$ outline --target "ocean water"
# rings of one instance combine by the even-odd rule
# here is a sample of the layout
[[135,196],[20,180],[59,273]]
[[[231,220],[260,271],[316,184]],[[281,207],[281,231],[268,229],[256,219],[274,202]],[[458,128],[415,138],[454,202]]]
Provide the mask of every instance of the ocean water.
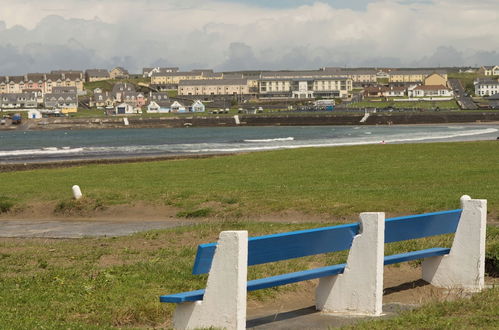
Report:
[[388,143],[419,143],[452,141],[495,140],[499,134],[499,125],[425,125],[391,126],[320,126],[264,127],[182,128],[128,129],[75,130],[39,131],[0,131],[0,164],[85,159],[103,159],[129,157],[228,153],[308,147],[337,146]]

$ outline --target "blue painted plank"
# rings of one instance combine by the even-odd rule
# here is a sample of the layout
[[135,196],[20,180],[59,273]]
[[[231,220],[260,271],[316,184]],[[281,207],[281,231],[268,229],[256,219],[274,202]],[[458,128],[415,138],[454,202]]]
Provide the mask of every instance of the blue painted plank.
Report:
[[[329,266],[308,270],[285,274],[249,281],[247,283],[247,290],[252,291],[299,282],[343,273],[346,264],[339,264],[337,265]],[[177,294],[160,296],[160,302],[179,303],[193,301],[202,300],[204,295],[204,290],[199,290],[195,291],[187,292]]]
[[461,209],[430,213],[425,214],[408,216],[386,219],[385,226],[385,243],[395,242],[444,234],[455,233],[462,211]]
[[[247,286],[247,291],[253,291],[288,284],[340,274],[344,272],[346,264],[338,264],[336,265],[323,267],[315,269],[279,275],[271,277],[248,281]],[[445,255],[450,252],[450,248],[432,248],[424,250],[416,251],[388,256],[384,257],[384,264],[386,265],[430,257]],[[204,295],[204,289],[176,294],[160,296],[160,302],[175,303],[179,303],[193,301],[202,300]]]
[[399,254],[384,257],[384,265],[388,265],[403,262],[419,259],[423,259],[425,258],[444,255],[449,254],[450,250],[449,248],[431,248],[428,249]]
[[[283,260],[337,251],[345,250],[350,248],[354,237],[359,231],[359,223],[335,226],[270,235],[248,238],[248,266]],[[192,274],[203,274],[209,272],[217,243],[199,244]]]
[[[353,238],[359,231],[359,223],[313,229],[248,238],[248,265],[253,265],[337,251],[345,250],[350,248]],[[462,209],[385,219],[385,242],[387,243],[419,238],[443,234],[454,233],[457,228]],[[203,274],[209,272],[217,243],[199,244],[192,274]]]
[[286,274],[279,275],[271,277],[265,278],[249,281],[247,287],[248,291],[252,291],[278,286],[314,279],[341,274],[346,266],[346,264],[336,264],[338,265],[329,266],[308,270]]
[[202,290],[197,290],[193,291],[174,294],[168,295],[164,295],[160,296],[160,302],[171,303],[181,303],[185,302],[202,300],[204,295],[205,289],[200,289]]

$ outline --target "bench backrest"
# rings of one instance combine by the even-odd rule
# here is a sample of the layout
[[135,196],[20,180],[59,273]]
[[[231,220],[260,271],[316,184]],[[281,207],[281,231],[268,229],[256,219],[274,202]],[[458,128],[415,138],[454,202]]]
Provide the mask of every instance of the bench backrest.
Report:
[[[338,251],[350,249],[353,239],[361,229],[359,223],[350,224],[305,230],[248,238],[248,266],[254,265]],[[394,242],[451,233],[455,233],[462,210],[445,211],[386,219],[385,226],[385,243]],[[199,244],[192,274],[203,274],[209,272],[217,243]]]

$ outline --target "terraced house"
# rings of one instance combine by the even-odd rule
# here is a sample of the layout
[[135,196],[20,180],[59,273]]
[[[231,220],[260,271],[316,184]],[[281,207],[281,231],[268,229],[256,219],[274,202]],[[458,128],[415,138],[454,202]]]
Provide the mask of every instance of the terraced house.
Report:
[[122,102],[130,105],[134,107],[140,107],[144,106],[146,102],[144,93],[137,92],[134,85],[129,83],[118,83],[114,85],[111,94],[115,101],[116,102]]
[[353,83],[351,78],[345,77],[338,77],[336,72],[321,70],[314,71],[287,71],[263,72],[259,81],[259,98],[316,98],[320,97],[331,98],[346,98],[350,96],[353,88]]
[[151,75],[151,85],[178,85],[181,80],[206,80],[223,79],[223,73],[214,73],[213,70],[193,70],[188,72],[153,72]]
[[320,70],[331,73],[336,77],[346,77],[351,79],[354,84],[359,85],[363,85],[375,83],[377,82],[377,71],[373,69],[346,69],[335,67],[325,67]]
[[90,69],[85,71],[85,78],[86,82],[90,82],[101,81],[110,79],[110,73],[105,69]]
[[498,80],[490,79],[478,79],[478,80],[474,82],[475,88],[475,94],[478,96],[491,96],[499,93],[499,82]]
[[73,86],[64,87],[66,86],[54,86],[51,93],[46,93],[44,96],[44,104],[46,108],[59,110],[63,113],[68,113],[77,112],[78,104],[77,89]]
[[389,83],[424,83],[425,79],[430,76],[434,74],[440,75],[443,79],[446,86],[448,78],[446,71],[442,70],[401,70],[395,69],[389,72]]
[[21,93],[4,93],[0,94],[0,109],[19,109],[32,108],[36,108],[38,104],[37,101],[37,95],[34,93],[28,93],[25,92]]
[[178,87],[178,95],[186,96],[193,95],[211,96],[220,95],[246,95],[250,94],[247,79],[214,79],[212,80],[180,80]]
[[21,93],[25,91],[36,90],[41,90],[42,93],[51,93],[53,87],[75,87],[78,93],[83,92],[83,84],[82,73],[74,72],[67,72],[63,73],[54,71],[51,73],[29,73],[23,76],[10,76],[0,77],[0,93]]

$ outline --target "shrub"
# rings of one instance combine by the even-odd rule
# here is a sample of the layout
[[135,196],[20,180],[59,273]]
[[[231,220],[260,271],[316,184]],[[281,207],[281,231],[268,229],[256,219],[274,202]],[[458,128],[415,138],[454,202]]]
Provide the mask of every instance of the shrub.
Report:
[[0,196],[0,213],[3,213],[8,212],[13,208],[14,204],[14,202],[9,198],[4,196]]
[[54,213],[59,214],[75,216],[88,214],[94,211],[106,209],[101,201],[92,199],[92,198],[85,197],[78,200],[73,200],[75,199],[61,201],[57,204],[54,210]]

